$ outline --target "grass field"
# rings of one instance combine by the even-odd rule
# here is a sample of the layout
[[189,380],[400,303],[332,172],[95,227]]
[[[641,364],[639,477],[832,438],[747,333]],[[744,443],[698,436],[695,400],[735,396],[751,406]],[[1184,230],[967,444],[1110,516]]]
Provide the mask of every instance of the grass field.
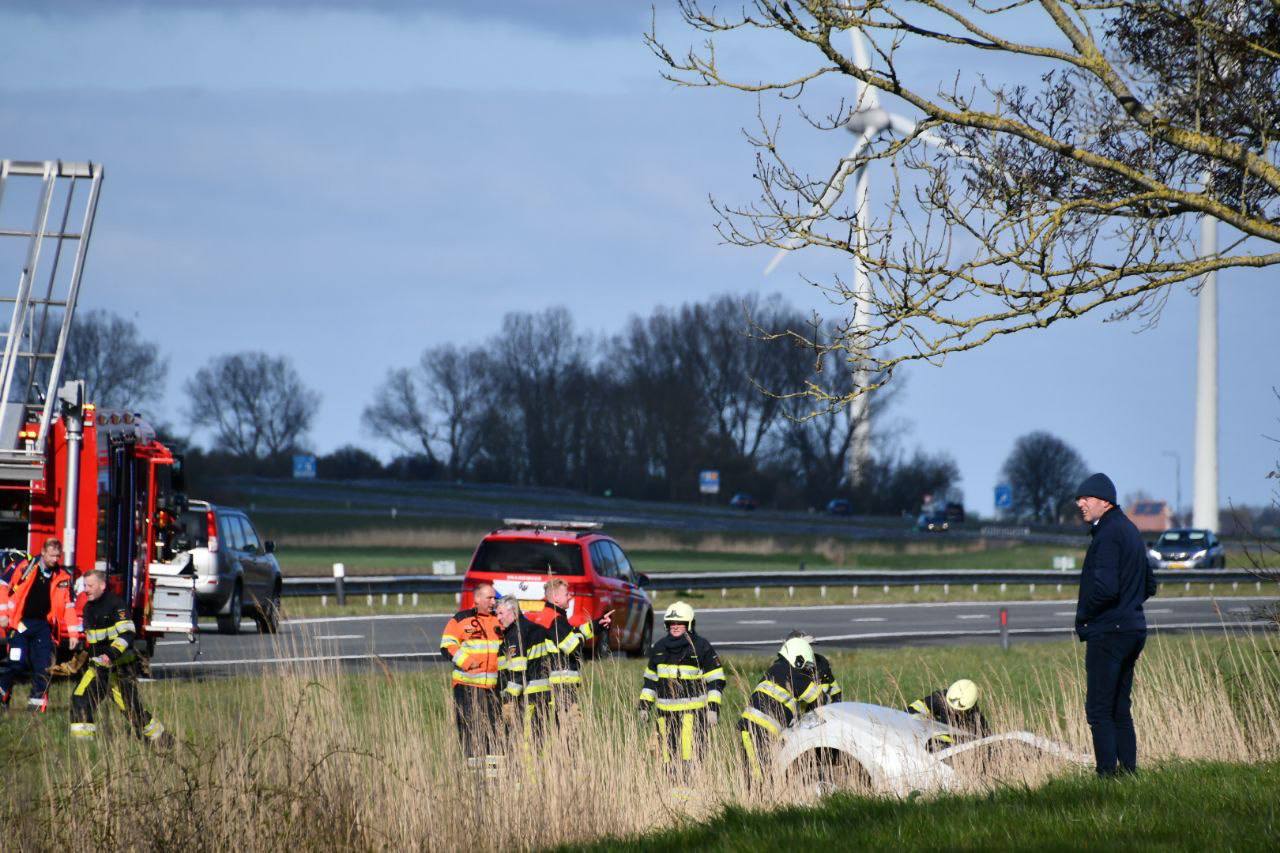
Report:
[[[159,757],[123,734],[120,716],[110,707],[100,709],[108,730],[94,746],[69,742],[66,723],[67,684],[56,685],[52,713],[35,717],[13,712],[0,725],[0,756],[11,769],[10,783],[0,795],[0,823],[15,850],[74,846],[117,849],[266,849],[332,847],[347,849],[529,849],[670,831],[694,840],[718,821],[755,821],[757,810],[816,805],[807,789],[780,783],[752,794],[741,789],[732,723],[766,659],[731,657],[725,713],[703,766],[690,780],[690,796],[672,799],[670,783],[653,756],[652,734],[633,715],[642,663],[614,658],[589,665],[587,694],[575,723],[544,744],[512,749],[502,781],[486,787],[463,769],[448,712],[445,669],[346,673],[327,664],[308,663],[260,678],[222,678],[199,682],[162,681],[144,686],[144,700],[180,739],[176,751]],[[1135,700],[1143,761],[1150,768],[1176,760],[1255,762],[1280,759],[1280,684],[1274,635],[1237,637],[1154,636],[1140,665]],[[1027,728],[1086,751],[1079,643],[1020,644],[1004,654],[985,646],[865,650],[831,655],[848,698],[896,706],[963,675],[983,685],[985,711],[999,728]],[[862,824],[841,819],[842,809],[869,816],[868,843],[883,843],[894,808],[913,825],[899,847],[962,846],[944,834],[929,842],[930,808],[943,820],[981,822],[984,813],[999,821],[984,839],[1016,823],[1018,796],[1052,814],[1073,797],[1085,803],[1091,789],[1081,770],[1054,764],[997,766],[967,784],[984,796],[969,800],[930,796],[913,805],[876,799],[822,802],[794,840],[820,837],[835,825],[846,846],[858,839]],[[1246,821],[1223,838],[1273,831],[1256,811],[1239,811],[1225,788],[1222,798],[1199,797],[1194,811],[1206,824]],[[1069,811],[1041,822],[1055,846],[1075,846]],[[796,847],[790,837],[744,833],[745,847]],[[1271,779],[1265,766],[1241,784],[1245,793]],[[1066,779],[1042,790],[1045,780]]]

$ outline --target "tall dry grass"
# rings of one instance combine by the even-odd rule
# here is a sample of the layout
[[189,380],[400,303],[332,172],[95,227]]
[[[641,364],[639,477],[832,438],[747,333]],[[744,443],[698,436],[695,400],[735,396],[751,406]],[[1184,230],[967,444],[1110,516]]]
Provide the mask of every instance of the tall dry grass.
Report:
[[[93,748],[53,738],[28,756],[36,793],[9,787],[0,799],[6,841],[18,850],[93,846],[99,849],[298,849],[325,846],[346,849],[530,849],[613,834],[646,832],[704,818],[730,804],[763,809],[807,800],[811,789],[780,783],[750,792],[742,782],[735,736],[736,712],[759,672],[756,666],[729,678],[732,701],[712,739],[705,761],[690,778],[675,786],[655,758],[654,733],[638,724],[633,708],[639,688],[637,666],[608,660],[588,667],[589,688],[576,721],[537,744],[510,749],[500,779],[486,780],[465,769],[445,697],[447,676],[443,670],[410,677],[392,670],[354,677],[329,663],[308,663],[259,679],[182,687],[196,702],[168,709],[181,746],[161,757],[126,736],[114,709],[102,708],[114,732]],[[1152,641],[1139,666],[1135,702],[1143,762],[1183,758],[1256,761],[1280,755],[1280,685],[1274,638],[1248,634],[1228,640]],[[985,712],[1002,729],[1028,728],[1086,752],[1090,741],[1083,717],[1083,677],[1079,649],[1062,646],[1053,663],[1017,678],[992,665],[984,670]],[[957,762],[974,787],[1035,782],[1083,769],[1022,751],[1006,750]],[[845,675],[846,697],[899,705],[909,699],[893,676],[854,672]],[[928,681],[942,684],[954,673],[927,673]],[[179,688],[152,685],[162,698]]]

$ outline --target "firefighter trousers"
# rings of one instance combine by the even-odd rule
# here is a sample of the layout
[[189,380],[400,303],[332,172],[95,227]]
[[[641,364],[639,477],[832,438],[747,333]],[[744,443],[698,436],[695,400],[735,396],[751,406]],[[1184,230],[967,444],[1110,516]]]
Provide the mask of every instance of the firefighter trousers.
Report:
[[13,684],[20,675],[29,672],[31,679],[29,705],[43,709],[46,705],[46,699],[50,677],[48,670],[53,661],[54,645],[51,626],[45,620],[28,620],[23,623],[23,630],[10,633],[6,659],[0,671],[0,694],[7,700],[11,695]]
[[462,748],[467,758],[474,758],[495,754],[500,751],[498,732],[501,715],[501,701],[496,689],[475,687],[455,683],[453,690],[455,720]]
[[739,720],[739,736],[747,782],[749,787],[761,784],[770,775],[775,742],[775,736],[764,728],[748,720]]
[[73,692],[71,703],[71,736],[77,738],[92,738],[96,736],[95,712],[98,705],[108,694],[129,722],[137,737],[155,741],[163,735],[165,727],[145,710],[138,695],[137,679],[139,674],[139,665],[136,659],[113,667],[104,667],[93,664],[86,669]]
[[704,708],[699,710],[672,712],[657,712],[657,718],[663,763],[669,766],[686,766],[700,759],[706,747],[708,727]]

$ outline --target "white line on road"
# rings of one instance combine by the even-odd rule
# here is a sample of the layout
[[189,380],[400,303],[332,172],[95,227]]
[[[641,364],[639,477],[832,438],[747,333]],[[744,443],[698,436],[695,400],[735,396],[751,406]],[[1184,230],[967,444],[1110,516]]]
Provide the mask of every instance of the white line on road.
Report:
[[1074,611],[1057,611],[1052,615],[1062,617],[1074,617],[1077,613]]
[[[997,636],[1001,633],[996,628],[964,631],[922,631],[888,632],[819,636],[814,638],[814,642],[827,642],[861,640],[965,637],[986,636]],[[1213,629],[1227,627],[1265,627],[1274,624],[1266,619],[1252,621],[1177,623],[1152,625],[1149,630]],[[1033,628],[1009,629],[1009,634],[1055,634],[1072,632],[1072,627]],[[731,641],[718,640],[716,645],[725,647],[766,646],[777,644],[777,639],[765,640]]]
[[1173,612],[1172,608],[1145,608],[1143,612],[1150,614],[1167,614]]
[[336,635],[323,635],[310,637],[309,639],[320,640],[330,640],[335,641],[342,640],[363,639],[365,635],[347,634],[338,634]]
[[[835,610],[870,610],[916,608],[926,609],[964,607],[1001,606],[1009,607],[1044,606],[1061,606],[1067,602],[1061,599],[1042,600],[996,601],[962,601],[879,604],[869,603],[767,607],[769,606],[713,607],[699,608],[699,613],[708,614],[760,611],[776,612],[791,611]],[[1225,601],[1276,601],[1276,596],[1188,596],[1160,600],[1170,602],[1187,603]]]
[[967,620],[980,619],[986,620],[992,617],[988,614],[961,614],[956,616],[957,619]]
[[887,620],[883,617],[860,617],[852,620],[852,621],[861,623],[864,622],[883,622]]
[[776,624],[776,620],[770,620],[767,619],[763,620],[737,620],[736,624],[743,625],[769,625]]

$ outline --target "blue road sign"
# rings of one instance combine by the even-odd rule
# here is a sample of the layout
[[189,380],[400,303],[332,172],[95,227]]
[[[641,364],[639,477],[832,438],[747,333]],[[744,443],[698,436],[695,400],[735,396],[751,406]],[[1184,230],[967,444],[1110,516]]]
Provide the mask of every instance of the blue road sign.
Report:
[[699,478],[700,493],[714,495],[719,493],[720,489],[720,472],[717,470],[701,470]]
[[1008,484],[999,484],[995,487],[994,496],[994,504],[996,509],[1008,509],[1012,507],[1012,502],[1013,496],[1012,487]]
[[297,454],[293,456],[293,478],[298,479],[315,479],[317,475],[317,463],[316,456],[309,454]]

